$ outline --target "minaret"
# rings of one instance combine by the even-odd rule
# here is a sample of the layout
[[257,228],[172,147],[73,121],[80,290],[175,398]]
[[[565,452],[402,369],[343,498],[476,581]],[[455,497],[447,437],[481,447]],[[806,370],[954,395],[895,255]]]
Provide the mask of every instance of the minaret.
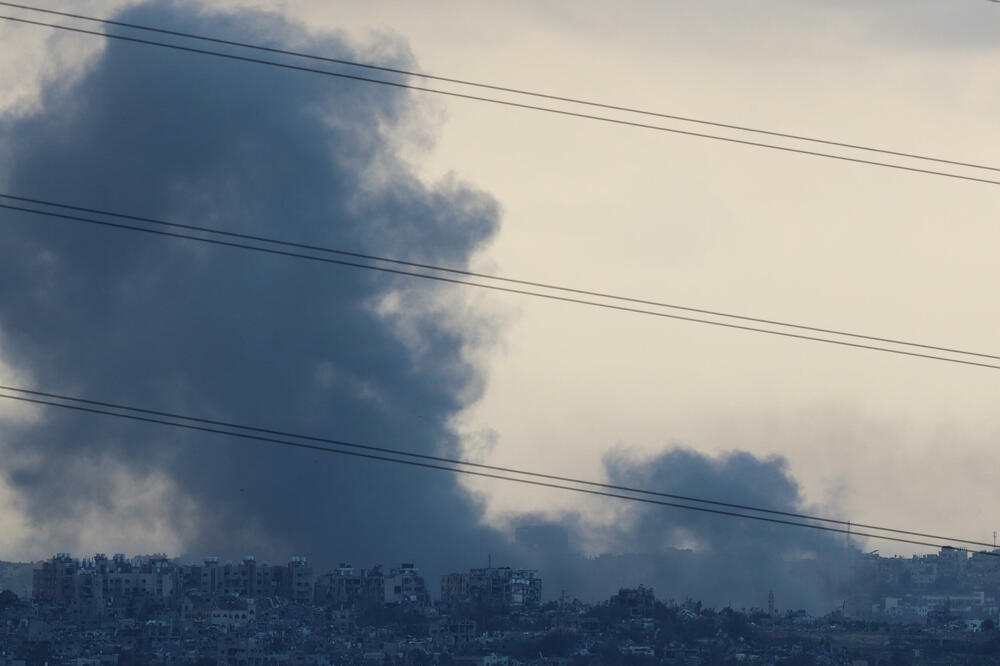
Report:
[[768,615],[773,617],[775,612],[774,605],[775,600],[773,590],[770,590],[768,597]]

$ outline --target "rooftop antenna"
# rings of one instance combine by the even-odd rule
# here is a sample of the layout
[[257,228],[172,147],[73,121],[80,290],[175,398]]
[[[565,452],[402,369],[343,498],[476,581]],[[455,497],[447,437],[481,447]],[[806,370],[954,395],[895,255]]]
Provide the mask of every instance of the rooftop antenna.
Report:
[[994,541],[994,548],[998,547],[997,546],[997,541],[998,533],[995,529],[993,533]]

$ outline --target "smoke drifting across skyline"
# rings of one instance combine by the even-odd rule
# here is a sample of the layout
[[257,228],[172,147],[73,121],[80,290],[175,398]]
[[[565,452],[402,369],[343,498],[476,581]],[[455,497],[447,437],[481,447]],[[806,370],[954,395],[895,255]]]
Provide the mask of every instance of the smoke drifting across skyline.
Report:
[[[621,587],[651,586],[660,599],[699,599],[712,606],[765,607],[768,593],[773,590],[783,608],[804,608],[817,613],[827,612],[847,581],[853,550],[844,539],[829,533],[644,504],[631,505],[617,524],[599,528],[580,515],[519,532],[519,545],[548,576],[554,596],[561,588],[587,599],[601,599]],[[653,457],[639,459],[614,451],[604,458],[610,483],[643,488],[668,489],[671,493],[794,511],[804,510],[799,484],[787,473],[787,462],[781,458],[760,459],[739,450],[714,458],[686,448],[673,448]],[[587,541],[605,544],[598,557],[582,558],[570,543]],[[569,538],[559,537],[565,530]]]
[[[184,242],[109,231],[6,211],[0,254],[0,348],[3,364],[46,390],[436,454],[457,455],[462,449],[452,419],[479,398],[485,378],[475,361],[497,335],[495,322],[463,301],[461,293],[389,277]],[[561,519],[578,541],[603,542],[613,557],[587,561],[572,545],[555,552],[532,551],[480,522],[480,505],[450,477],[435,473],[52,411],[2,423],[3,474],[28,522],[31,543],[40,551],[72,551],[99,540],[114,548],[157,548],[166,541],[197,555],[285,557],[294,552],[310,555],[320,564],[414,560],[432,577],[441,572],[523,557],[542,566],[550,597],[563,588],[589,598],[604,596],[617,585],[647,582],[663,593],[759,598],[761,586],[796,582],[788,564],[831,551],[833,539],[794,530],[661,509],[636,509],[616,528],[599,527],[573,516]],[[398,90],[111,42],[80,77],[50,82],[38,110],[0,118],[3,189],[21,195],[460,267],[498,231],[500,206],[493,198],[453,178],[428,187],[400,157],[399,127],[428,136],[434,127],[424,101]],[[642,466],[608,457],[612,481],[792,510],[799,508],[799,492],[780,460],[737,454],[717,459],[675,449]],[[357,48],[335,34],[309,38],[303,28],[263,13],[208,14],[170,3],[147,3],[117,17],[125,21],[278,45],[416,68],[404,42],[388,38]],[[621,567],[630,552],[647,564]]]

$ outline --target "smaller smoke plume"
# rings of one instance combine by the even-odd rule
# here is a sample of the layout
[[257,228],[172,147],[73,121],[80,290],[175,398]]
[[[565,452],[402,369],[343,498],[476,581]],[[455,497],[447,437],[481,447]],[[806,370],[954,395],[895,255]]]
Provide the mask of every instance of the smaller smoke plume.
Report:
[[[773,590],[780,609],[805,609],[816,614],[831,611],[849,572],[850,553],[844,540],[826,532],[652,505],[634,504],[617,524],[609,527],[592,525],[577,514],[550,523],[524,516],[515,530],[515,543],[522,556],[541,569],[546,582],[546,597],[556,597],[562,592],[590,601],[605,599],[621,587],[651,586],[660,600],[694,598],[716,607],[765,608],[769,592]],[[676,448],[641,462],[615,453],[604,459],[610,483],[794,512],[806,512],[798,487],[783,458],[758,458],[748,452],[734,452],[718,457],[707,456],[689,449]],[[606,545],[603,553],[595,557],[585,556],[575,544],[594,541],[595,535]]]

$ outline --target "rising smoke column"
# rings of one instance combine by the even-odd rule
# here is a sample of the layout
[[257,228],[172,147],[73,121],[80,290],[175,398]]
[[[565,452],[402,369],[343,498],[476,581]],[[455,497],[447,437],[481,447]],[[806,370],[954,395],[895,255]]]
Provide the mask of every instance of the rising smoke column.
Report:
[[[553,519],[542,516],[522,516],[515,522],[527,528],[518,533],[519,556],[547,573],[545,578],[550,596],[563,591],[592,602],[606,599],[623,587],[651,586],[659,600],[682,601],[690,597],[711,607],[764,608],[772,589],[782,610],[805,609],[816,614],[830,612],[835,600],[842,597],[849,583],[854,552],[842,537],[826,532],[647,504],[624,504],[618,520],[612,524],[596,523],[585,514],[573,513]],[[791,512],[816,514],[803,501],[798,483],[789,473],[785,459],[778,457],[761,458],[743,450],[712,457],[684,447],[673,447],[651,457],[634,457],[616,449],[605,457],[606,478],[613,484]],[[666,498],[652,498],[698,506],[711,506]]]
[[[620,553],[640,554],[633,570],[659,589],[663,596],[699,598],[716,607],[729,605],[764,608],[769,590],[773,590],[782,609],[805,609],[816,613],[832,611],[832,601],[843,591],[852,559],[845,540],[833,533],[697,512],[647,506],[638,508],[613,534]],[[677,446],[647,460],[635,460],[617,453],[606,456],[605,463],[612,483],[627,483],[677,494],[791,512],[816,514],[804,504],[799,485],[787,470],[787,461],[778,456],[761,458],[745,451],[735,451],[715,457]]]
[[[432,453],[455,453],[459,446],[448,420],[478,396],[483,379],[466,352],[483,341],[481,318],[467,312],[457,324],[436,307],[439,289],[386,276],[180,241],[170,241],[3,211],[0,215],[0,336],[3,359],[46,390]],[[109,41],[95,62],[76,80],[56,79],[45,88],[39,111],[0,119],[3,189],[20,195],[367,252],[460,266],[497,231],[499,212],[494,199],[453,179],[426,187],[400,159],[389,133],[402,126],[431,129],[420,101],[401,90]],[[35,543],[51,552],[75,549],[83,529],[113,529],[109,517],[173,529],[192,554],[311,555],[322,562],[414,560],[427,566],[457,567],[498,548],[493,531],[478,526],[478,512],[451,476],[47,410],[33,423],[7,423],[1,433],[5,474],[32,522]],[[119,20],[295,48],[360,60],[375,59],[413,67],[405,45],[387,38],[358,49],[336,34],[309,38],[303,28],[263,13],[204,14],[182,4],[152,2],[126,11]],[[145,485],[164,486],[152,506],[138,502]]]
[[[457,454],[459,446],[448,422],[479,395],[483,379],[468,352],[489,342],[481,315],[437,306],[443,290],[365,272],[78,225],[3,211],[0,215],[0,358],[42,389],[431,453]],[[412,559],[431,574],[482,565],[491,552],[496,563],[540,566],[548,599],[562,590],[596,602],[623,585],[650,584],[661,598],[695,596],[713,605],[754,603],[773,587],[782,606],[811,605],[828,591],[822,578],[799,576],[799,562],[825,562],[837,543],[822,535],[652,507],[636,509],[611,529],[572,515],[552,527],[580,538],[508,551],[503,538],[478,524],[479,509],[448,475],[45,410],[33,421],[0,421],[1,470],[30,519],[39,554],[75,550],[84,541],[112,550],[124,548],[103,535],[123,535],[152,524],[143,547],[157,548],[158,529],[176,532],[190,553],[283,558],[295,552],[310,555],[322,565],[348,559],[359,565]],[[37,112],[0,119],[0,184],[5,192],[318,244],[461,266],[496,233],[500,211],[494,199],[452,179],[429,187],[413,176],[389,136],[400,127],[434,129],[419,99],[397,90],[110,41],[81,78],[51,81]],[[649,462],[609,456],[607,473],[612,482],[792,510],[802,507],[797,487],[780,460],[737,454],[715,459],[686,450],[671,450]],[[337,35],[309,38],[302,28],[261,13],[201,14],[187,6],[158,2],[130,9],[121,20],[413,67],[404,44],[387,39],[358,48]],[[571,544],[604,538],[606,556],[586,557]]]

